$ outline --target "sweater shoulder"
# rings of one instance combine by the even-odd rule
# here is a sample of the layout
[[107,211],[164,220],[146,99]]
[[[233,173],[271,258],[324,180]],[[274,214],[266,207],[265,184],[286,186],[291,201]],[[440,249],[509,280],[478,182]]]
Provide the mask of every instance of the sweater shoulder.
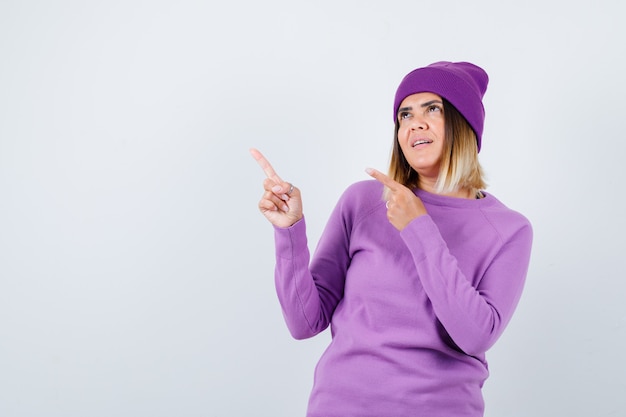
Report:
[[352,184],[345,189],[338,202],[337,209],[345,216],[349,217],[354,221],[358,221],[378,209],[385,204],[383,197],[383,185],[375,180],[364,180]]
[[492,202],[481,210],[483,214],[490,224],[497,230],[509,234],[514,234],[520,231],[525,231],[532,236],[532,225],[528,218],[521,213],[515,210],[510,208],[492,195],[491,196]]
[[343,204],[350,205],[355,205],[361,207],[366,210],[377,207],[382,204],[384,204],[383,195],[383,185],[379,182],[375,180],[364,180],[352,184],[346,188],[341,197],[340,200]]

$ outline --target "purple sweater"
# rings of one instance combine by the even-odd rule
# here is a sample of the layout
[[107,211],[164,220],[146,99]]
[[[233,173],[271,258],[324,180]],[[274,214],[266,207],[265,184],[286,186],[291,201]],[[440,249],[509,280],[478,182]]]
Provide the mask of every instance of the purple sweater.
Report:
[[484,406],[481,389],[488,375],[485,353],[496,341],[509,321],[522,293],[531,251],[532,229],[527,219],[508,208],[491,195],[475,200],[446,197],[415,190],[429,213],[416,219],[400,232],[388,222],[380,183],[370,180],[352,184],[342,196],[328,221],[312,260],[308,250],[304,218],[289,228],[275,228],[277,292],[288,328],[296,339],[312,337],[331,325],[332,341],[318,363],[307,413],[308,417],[392,417],[396,416],[475,417],[483,415]]

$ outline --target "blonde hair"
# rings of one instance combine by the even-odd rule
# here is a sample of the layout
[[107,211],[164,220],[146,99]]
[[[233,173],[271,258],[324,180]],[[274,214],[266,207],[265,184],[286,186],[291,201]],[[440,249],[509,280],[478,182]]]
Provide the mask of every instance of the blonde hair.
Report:
[[[445,132],[445,137],[440,164],[440,168],[435,188],[436,193],[444,193],[453,192],[462,189],[469,189],[473,195],[478,193],[487,186],[483,177],[483,171],[478,160],[478,152],[476,134],[462,115],[447,100],[442,99],[444,104]],[[398,140],[399,123],[396,119],[392,152],[389,169],[389,176],[396,181],[410,188],[416,188],[419,182],[418,173],[410,166],[401,149]]]

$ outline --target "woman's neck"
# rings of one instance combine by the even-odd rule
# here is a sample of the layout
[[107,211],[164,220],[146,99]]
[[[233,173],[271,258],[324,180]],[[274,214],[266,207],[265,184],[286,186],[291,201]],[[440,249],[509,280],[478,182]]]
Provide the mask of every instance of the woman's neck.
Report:
[[468,188],[460,188],[457,190],[450,192],[438,192],[435,187],[436,181],[426,178],[419,178],[418,188],[430,193],[445,196],[459,198],[472,199],[476,199],[479,191],[475,191]]

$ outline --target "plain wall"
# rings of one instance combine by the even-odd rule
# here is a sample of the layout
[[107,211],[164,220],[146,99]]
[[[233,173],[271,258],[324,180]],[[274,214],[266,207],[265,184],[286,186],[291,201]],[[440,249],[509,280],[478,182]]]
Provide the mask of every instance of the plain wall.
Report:
[[0,5],[0,416],[303,416],[316,362],[329,340],[328,332],[304,342],[290,339],[273,288],[273,230],[257,209],[264,174],[247,152],[250,147],[260,148],[281,175],[301,188],[312,249],[339,195],[350,183],[367,178],[365,167],[387,168],[392,138],[392,97],[401,78],[411,70],[438,60],[473,61],[488,70],[491,81],[484,101],[487,113],[481,160],[490,185],[487,190],[531,220],[536,234],[526,289],[510,327],[489,354],[491,376],[484,388],[488,417],[619,416],[626,410],[626,315],[624,190],[624,134],[626,54],[622,7],[619,1],[578,2],[539,0],[512,3],[493,0],[429,2],[319,1],[51,1],[1,0]]

